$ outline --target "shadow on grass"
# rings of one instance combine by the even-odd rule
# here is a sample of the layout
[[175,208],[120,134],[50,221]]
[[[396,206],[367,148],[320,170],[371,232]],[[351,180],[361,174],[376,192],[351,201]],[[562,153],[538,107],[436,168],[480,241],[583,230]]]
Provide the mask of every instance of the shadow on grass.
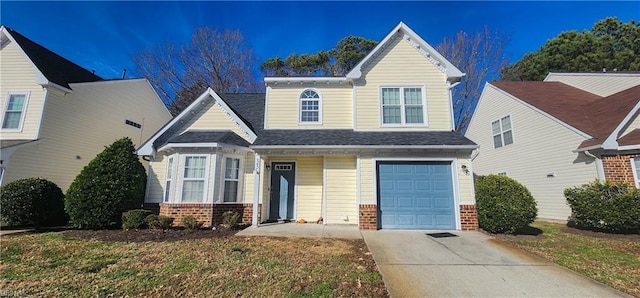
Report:
[[543,234],[543,232],[541,229],[529,226],[526,226],[515,231],[514,235],[524,235],[537,236]]

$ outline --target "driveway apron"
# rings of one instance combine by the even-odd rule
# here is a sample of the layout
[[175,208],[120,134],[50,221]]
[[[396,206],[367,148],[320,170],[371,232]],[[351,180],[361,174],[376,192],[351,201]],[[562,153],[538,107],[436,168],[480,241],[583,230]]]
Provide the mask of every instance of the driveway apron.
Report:
[[362,231],[362,235],[382,274],[386,286],[392,297],[631,297],[623,293],[549,262],[509,247],[486,235],[478,232],[448,231],[426,231],[381,230],[377,231]]

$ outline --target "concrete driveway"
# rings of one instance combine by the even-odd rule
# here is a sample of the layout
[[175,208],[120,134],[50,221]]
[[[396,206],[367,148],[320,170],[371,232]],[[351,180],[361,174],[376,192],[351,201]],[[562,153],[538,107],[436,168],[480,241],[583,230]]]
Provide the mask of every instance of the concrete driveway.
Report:
[[561,267],[506,246],[484,234],[476,232],[448,231],[456,237],[433,238],[426,233],[442,233],[447,231],[403,231],[382,230],[378,231],[362,231],[363,238],[372,253],[381,272],[386,286],[392,297],[631,297],[623,293]]

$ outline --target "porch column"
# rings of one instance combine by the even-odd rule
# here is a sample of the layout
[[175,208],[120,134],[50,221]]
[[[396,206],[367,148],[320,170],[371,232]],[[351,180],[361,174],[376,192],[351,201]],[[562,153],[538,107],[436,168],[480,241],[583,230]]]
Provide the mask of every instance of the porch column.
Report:
[[258,227],[258,221],[260,196],[259,194],[261,185],[260,181],[261,181],[260,177],[261,171],[261,162],[262,160],[259,154],[255,153],[254,157],[255,163],[255,167],[254,171],[255,171],[254,179],[253,206],[252,210],[253,214],[252,215],[252,227]]

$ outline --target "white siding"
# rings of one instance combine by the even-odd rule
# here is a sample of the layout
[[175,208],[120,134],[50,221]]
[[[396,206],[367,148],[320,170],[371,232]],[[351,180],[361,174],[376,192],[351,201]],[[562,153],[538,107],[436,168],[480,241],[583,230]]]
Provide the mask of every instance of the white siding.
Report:
[[[147,173],[148,177],[147,182],[147,186],[145,198],[145,203],[158,203],[162,202],[164,198],[165,188],[166,169],[168,157],[161,154],[158,154],[153,161],[149,162],[148,170]],[[177,179],[173,176],[172,186],[173,190],[172,193],[174,193]],[[174,165],[178,162],[175,158],[174,160]]]
[[[364,84],[361,82],[356,85],[356,130],[451,130],[451,124],[449,104],[448,89],[444,73],[405,40],[399,38],[390,42],[388,47],[382,51],[378,57],[372,60],[370,65],[363,71]],[[380,86],[415,85],[426,86],[426,105],[428,126],[410,127],[381,127],[380,94]]]
[[[497,90],[494,86],[487,84],[465,136],[480,145],[479,154],[473,162],[473,169],[477,175],[495,174],[499,172],[507,172],[508,176],[517,180],[528,188],[538,203],[538,217],[542,219],[566,220],[571,213],[563,193],[564,189],[592,181],[597,178],[596,165],[594,160],[583,155],[573,152],[584,139],[583,137],[543,115],[529,108]],[[506,115],[511,116],[514,143],[494,150],[492,134],[491,122]],[[556,177],[547,177],[553,173]]]
[[36,71],[28,59],[21,53],[16,44],[9,42],[0,51],[0,114],[0,127],[4,120],[4,114],[7,106],[8,94],[11,92],[28,92],[27,106],[23,116],[24,117],[22,131],[18,132],[0,130],[0,136],[3,140],[12,139],[36,139],[40,123],[41,114],[45,98],[45,92],[41,85],[36,84]]
[[326,217],[325,219],[327,224],[358,224],[356,197],[356,160],[354,156],[325,156],[326,176],[325,184],[326,200]]
[[590,74],[580,73],[576,74],[566,73],[550,73],[544,81],[557,81],[586,91],[604,97],[608,96],[640,84],[640,74],[605,73],[598,73]]

